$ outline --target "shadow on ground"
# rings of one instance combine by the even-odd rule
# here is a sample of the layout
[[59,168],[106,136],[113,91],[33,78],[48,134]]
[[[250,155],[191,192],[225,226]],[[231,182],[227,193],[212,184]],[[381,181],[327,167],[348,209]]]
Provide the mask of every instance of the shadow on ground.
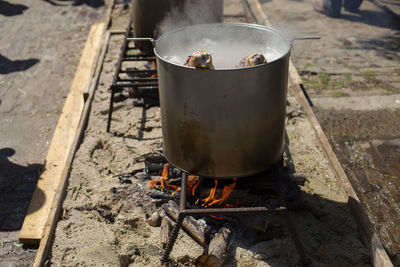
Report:
[[[15,163],[9,159],[15,154],[15,150],[11,148],[1,148],[0,151],[0,231],[9,231],[18,230],[21,228],[28,209],[29,205],[43,166],[42,164],[32,164],[27,166],[23,166]],[[44,194],[43,198],[39,201],[42,205],[44,202]]]
[[105,3],[104,0],[44,0],[44,1],[56,6],[65,6],[74,5],[72,6],[86,5],[91,7],[96,8],[103,6],[104,6]]
[[6,1],[0,0],[0,15],[9,16],[19,15],[23,13],[28,7],[24,5],[14,4],[10,3]]
[[379,11],[365,10],[360,10],[358,14],[343,14],[341,15],[341,19],[362,23],[373,26],[390,29],[396,30],[400,30],[400,20],[395,16],[388,12],[383,10]]
[[28,69],[39,62],[41,61],[38,59],[15,60],[11,60],[4,56],[0,54],[0,74],[8,74],[14,72],[24,71]]

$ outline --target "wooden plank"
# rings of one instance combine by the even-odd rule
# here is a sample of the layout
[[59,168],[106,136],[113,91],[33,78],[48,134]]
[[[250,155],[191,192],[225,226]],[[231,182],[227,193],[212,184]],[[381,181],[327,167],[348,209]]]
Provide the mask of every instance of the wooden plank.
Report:
[[84,106],[84,100],[83,93],[85,88],[92,77],[92,70],[95,65],[97,56],[100,48],[100,42],[104,32],[105,27],[104,23],[93,24],[90,30],[87,41],[82,54],[75,76],[73,80],[62,111],[46,158],[45,169],[39,179],[20,233],[19,240],[25,244],[38,244],[43,236],[43,230],[46,222],[49,216],[50,209],[56,193],[59,189],[60,181],[67,165],[69,155],[76,137],[79,124]]
[[107,32],[102,43],[102,47],[94,76],[91,81],[88,99],[85,103],[81,121],[80,121],[76,137],[73,144],[73,148],[70,152],[68,156],[67,166],[64,169],[62,176],[62,180],[58,190],[57,191],[50,209],[50,213],[46,223],[41,241],[32,266],[37,267],[43,266],[47,258],[49,248],[52,242],[52,238],[59,216],[61,208],[61,205],[64,199],[68,182],[68,178],[70,173],[70,169],[75,152],[78,148],[88,121],[91,106],[95,89],[98,83],[102,67],[110,36],[110,32]]
[[[344,194],[347,198],[348,204],[360,228],[364,243],[369,247],[373,265],[376,266],[393,266],[385,250],[373,229],[372,225],[360,203],[360,201],[339,161],[330,144],[312,108],[306,98],[302,89],[302,80],[291,60],[290,59],[289,68],[289,88],[294,94],[296,99],[303,109],[314,130],[315,133],[326,155]],[[247,2],[252,14],[258,23],[268,26],[272,26],[269,21],[263,10],[259,0],[244,0]]]

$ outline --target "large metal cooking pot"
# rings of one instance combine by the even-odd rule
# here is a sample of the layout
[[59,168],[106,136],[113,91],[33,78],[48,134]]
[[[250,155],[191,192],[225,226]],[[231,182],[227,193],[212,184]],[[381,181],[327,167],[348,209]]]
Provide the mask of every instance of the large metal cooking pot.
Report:
[[[282,157],[284,146],[284,129],[289,59],[292,44],[275,30],[263,26],[250,24],[204,24],[185,27],[165,33],[154,43],[154,51],[157,59],[164,153],[170,163],[188,172],[208,177],[228,178],[252,175],[267,169]],[[186,67],[182,65],[188,55],[197,50],[205,50],[211,52],[216,70],[203,70]],[[261,65],[243,68],[234,67],[242,58],[256,52],[262,52],[269,62]]]
[[[179,27],[203,23],[222,22],[223,12],[223,0],[132,0],[132,11],[131,15],[133,26],[132,24],[135,37],[149,37],[153,38],[162,33],[163,30],[171,30],[175,27]],[[145,42],[135,42],[135,45],[144,52],[148,54],[153,54],[153,47]]]

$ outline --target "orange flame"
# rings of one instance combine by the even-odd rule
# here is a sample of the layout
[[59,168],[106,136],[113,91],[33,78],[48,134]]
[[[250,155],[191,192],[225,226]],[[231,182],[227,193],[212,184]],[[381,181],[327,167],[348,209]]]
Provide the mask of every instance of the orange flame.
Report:
[[[233,178],[233,183],[225,186],[224,187],[220,198],[217,198],[216,195],[218,183],[218,179],[214,179],[214,187],[210,190],[209,194],[206,198],[202,199],[199,198],[194,201],[196,205],[200,203],[202,207],[220,206],[231,207],[238,207],[239,203],[234,204],[226,203],[231,193],[236,186],[237,178]],[[180,186],[172,185],[167,182],[168,172],[168,164],[164,164],[162,174],[160,180],[152,180],[148,182],[147,186],[149,189],[159,186],[161,191],[167,190],[168,189],[173,190],[172,195],[181,190]],[[204,178],[194,175],[189,175],[187,182],[187,189],[188,195],[194,196],[197,189],[201,183]]]
[[[226,201],[229,197],[236,185],[237,178],[233,178],[233,183],[224,187],[221,198],[217,199],[216,197],[215,199],[215,194],[218,182],[216,178],[214,181],[215,185],[214,186],[210,191],[210,193],[208,197],[202,200],[203,204],[201,205],[205,207],[215,206],[213,205],[220,206],[221,206],[225,204]],[[224,205],[229,207],[235,206],[236,205],[229,204]]]
[[173,185],[168,183],[166,179],[167,179],[168,175],[168,164],[164,164],[163,169],[162,175],[160,180],[150,180],[147,185],[148,189],[153,188],[159,186],[162,192],[168,188],[173,190],[175,191],[171,194],[173,195],[181,189],[179,186]]
[[[152,69],[157,69],[156,65],[156,61],[152,61]],[[153,78],[157,77],[157,73],[156,73],[152,75],[151,74],[151,78]]]

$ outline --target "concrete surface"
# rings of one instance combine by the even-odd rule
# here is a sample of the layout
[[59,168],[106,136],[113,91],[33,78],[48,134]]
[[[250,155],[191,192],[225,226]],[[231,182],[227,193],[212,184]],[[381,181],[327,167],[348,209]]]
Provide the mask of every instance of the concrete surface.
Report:
[[35,248],[26,248],[18,243],[18,234],[21,227],[40,172],[43,166],[49,145],[57,122],[77,66],[91,24],[102,17],[106,4],[104,0],[67,0],[63,1],[45,0],[14,0],[10,1],[0,0],[0,158],[0,266],[29,266],[34,256]]

